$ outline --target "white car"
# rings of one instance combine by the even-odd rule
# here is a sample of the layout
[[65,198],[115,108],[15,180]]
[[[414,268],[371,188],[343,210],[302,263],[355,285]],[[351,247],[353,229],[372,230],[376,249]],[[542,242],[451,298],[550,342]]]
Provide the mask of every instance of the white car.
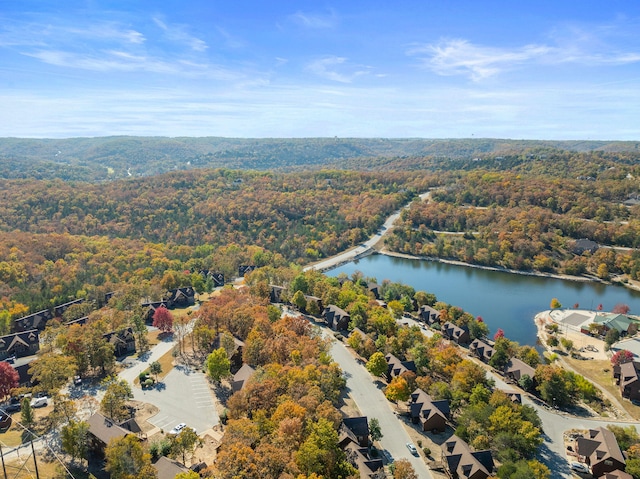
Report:
[[587,474],[589,473],[589,469],[587,465],[582,463],[576,462],[571,462],[570,465],[571,470],[578,472]]
[[180,431],[186,427],[186,425],[185,423],[181,423],[177,425],[168,433],[176,435],[180,433]]
[[417,456],[418,456],[418,452],[416,447],[411,443],[407,443],[406,445],[412,455]]
[[40,397],[34,398],[31,400],[30,405],[33,409],[34,408],[44,407],[48,405],[48,397],[44,396],[45,397]]

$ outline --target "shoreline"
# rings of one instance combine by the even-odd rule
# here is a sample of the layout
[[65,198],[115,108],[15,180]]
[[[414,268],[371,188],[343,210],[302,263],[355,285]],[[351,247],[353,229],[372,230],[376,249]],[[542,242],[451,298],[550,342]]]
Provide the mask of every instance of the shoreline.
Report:
[[493,266],[489,266],[473,264],[457,260],[452,260],[435,257],[425,257],[390,251],[385,249],[382,249],[376,252],[390,257],[436,262],[485,270],[528,276],[544,277],[579,282],[601,282],[606,284],[607,282],[594,278],[585,276],[577,276],[552,273],[546,273],[535,271],[526,271],[516,270]]

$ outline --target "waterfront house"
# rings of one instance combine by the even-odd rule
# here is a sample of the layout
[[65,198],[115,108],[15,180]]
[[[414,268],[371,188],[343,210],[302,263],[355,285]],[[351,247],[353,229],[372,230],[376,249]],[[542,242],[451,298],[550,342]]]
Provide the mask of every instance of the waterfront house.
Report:
[[385,356],[388,366],[388,368],[386,376],[388,381],[390,381],[395,377],[400,376],[404,373],[410,371],[416,373],[416,367],[414,361],[402,361],[393,354],[388,354]]
[[521,360],[517,358],[511,358],[507,363],[504,370],[504,375],[506,379],[512,382],[517,383],[526,375],[533,379],[535,376],[535,369],[526,363]]
[[469,352],[482,361],[488,363],[495,351],[491,343],[490,345],[488,340],[475,339],[477,340],[472,341],[469,347]]
[[445,322],[443,326],[441,331],[444,338],[453,341],[459,345],[466,344],[470,343],[470,337],[469,330],[465,327],[460,327],[450,322]]
[[330,328],[336,331],[347,330],[350,319],[350,315],[348,313],[337,306],[333,305],[329,305],[324,309],[323,316],[327,323]]

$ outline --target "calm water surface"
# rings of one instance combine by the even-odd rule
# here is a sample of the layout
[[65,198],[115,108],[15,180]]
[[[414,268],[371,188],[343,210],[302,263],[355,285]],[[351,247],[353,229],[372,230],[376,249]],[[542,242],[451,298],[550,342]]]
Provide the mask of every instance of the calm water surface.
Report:
[[376,254],[331,270],[326,274],[334,276],[344,273],[350,275],[356,271],[362,272],[365,277],[373,277],[380,283],[385,279],[410,285],[417,291],[421,290],[435,294],[439,300],[462,308],[475,316],[482,316],[493,334],[498,328],[502,328],[508,338],[517,341],[521,344],[536,345],[536,328],[532,319],[536,313],[548,309],[552,298],[557,298],[564,307],[572,307],[577,303],[583,309],[595,309],[601,303],[606,312],[619,303],[629,304],[632,314],[640,314],[640,293],[621,286],[596,283],[587,283],[513,274],[434,262],[397,258]]

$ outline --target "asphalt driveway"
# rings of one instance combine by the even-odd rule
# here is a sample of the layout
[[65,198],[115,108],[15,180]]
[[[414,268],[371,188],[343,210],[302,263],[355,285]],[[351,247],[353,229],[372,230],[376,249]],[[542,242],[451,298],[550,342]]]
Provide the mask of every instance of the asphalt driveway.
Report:
[[214,402],[215,398],[206,377],[202,372],[182,366],[177,366],[167,374],[163,382],[159,384],[157,388],[143,390],[138,387],[133,386],[134,399],[150,403],[154,405],[160,409],[159,413],[147,420],[152,424],[167,432],[180,423],[185,423],[199,434],[212,427],[219,424],[219,419]]

